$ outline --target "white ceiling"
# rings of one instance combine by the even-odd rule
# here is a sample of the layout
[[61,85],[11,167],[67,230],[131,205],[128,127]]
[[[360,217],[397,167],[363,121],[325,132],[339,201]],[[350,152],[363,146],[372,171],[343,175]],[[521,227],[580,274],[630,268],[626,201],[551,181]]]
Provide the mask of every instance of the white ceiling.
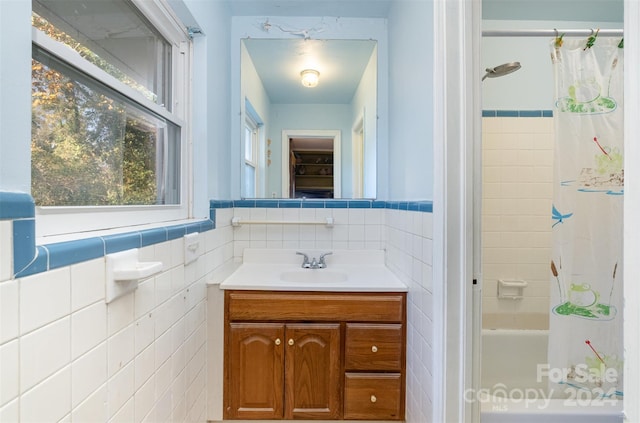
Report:
[[[248,39],[244,42],[272,104],[346,104],[350,103],[372,54],[376,42],[367,40],[268,39]],[[309,68],[317,70],[320,74],[318,86],[313,88],[302,87],[300,72]]]

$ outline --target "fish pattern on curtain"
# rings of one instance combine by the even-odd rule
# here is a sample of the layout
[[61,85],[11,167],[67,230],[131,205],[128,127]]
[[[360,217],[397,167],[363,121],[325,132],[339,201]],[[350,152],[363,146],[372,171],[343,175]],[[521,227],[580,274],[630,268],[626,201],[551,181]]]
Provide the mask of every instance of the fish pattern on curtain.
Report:
[[587,400],[615,400],[622,397],[623,345],[622,305],[623,297],[622,263],[623,251],[623,56],[622,39],[596,38],[592,36],[587,40],[557,38],[551,42],[551,56],[555,79],[554,110],[555,140],[552,218],[552,251],[550,279],[551,308],[549,338],[549,383],[554,395]]

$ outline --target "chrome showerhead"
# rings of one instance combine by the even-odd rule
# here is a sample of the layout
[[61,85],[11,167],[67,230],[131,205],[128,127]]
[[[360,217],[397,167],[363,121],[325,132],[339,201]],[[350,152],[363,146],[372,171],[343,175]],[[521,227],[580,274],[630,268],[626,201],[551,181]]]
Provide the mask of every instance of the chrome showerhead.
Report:
[[487,77],[491,78],[500,77],[516,71],[521,68],[520,62],[510,62],[491,68],[487,68],[486,71],[487,72],[482,79],[483,82]]

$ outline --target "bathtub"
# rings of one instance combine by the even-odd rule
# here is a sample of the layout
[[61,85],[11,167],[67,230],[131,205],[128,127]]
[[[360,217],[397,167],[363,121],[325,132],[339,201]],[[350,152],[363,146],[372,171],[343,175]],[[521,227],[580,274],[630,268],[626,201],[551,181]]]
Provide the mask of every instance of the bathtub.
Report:
[[536,422],[553,423],[619,423],[623,421],[622,400],[603,401],[595,399],[568,397],[563,393],[550,395],[546,380],[537,381],[538,364],[547,364],[548,330],[538,329],[528,330],[506,329],[482,329],[481,391],[465,399],[470,400],[474,399],[480,401],[481,415],[481,423],[532,423]]

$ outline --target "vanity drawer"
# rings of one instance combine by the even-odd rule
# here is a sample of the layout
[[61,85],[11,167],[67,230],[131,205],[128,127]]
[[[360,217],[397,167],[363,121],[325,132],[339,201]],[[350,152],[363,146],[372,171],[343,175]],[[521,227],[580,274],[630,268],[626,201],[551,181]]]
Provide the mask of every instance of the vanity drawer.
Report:
[[346,323],[345,370],[369,370],[392,371],[401,371],[403,354],[403,328],[401,324],[364,324]]
[[344,420],[400,420],[404,418],[402,414],[401,375],[397,373],[384,374],[368,373],[345,373]]

